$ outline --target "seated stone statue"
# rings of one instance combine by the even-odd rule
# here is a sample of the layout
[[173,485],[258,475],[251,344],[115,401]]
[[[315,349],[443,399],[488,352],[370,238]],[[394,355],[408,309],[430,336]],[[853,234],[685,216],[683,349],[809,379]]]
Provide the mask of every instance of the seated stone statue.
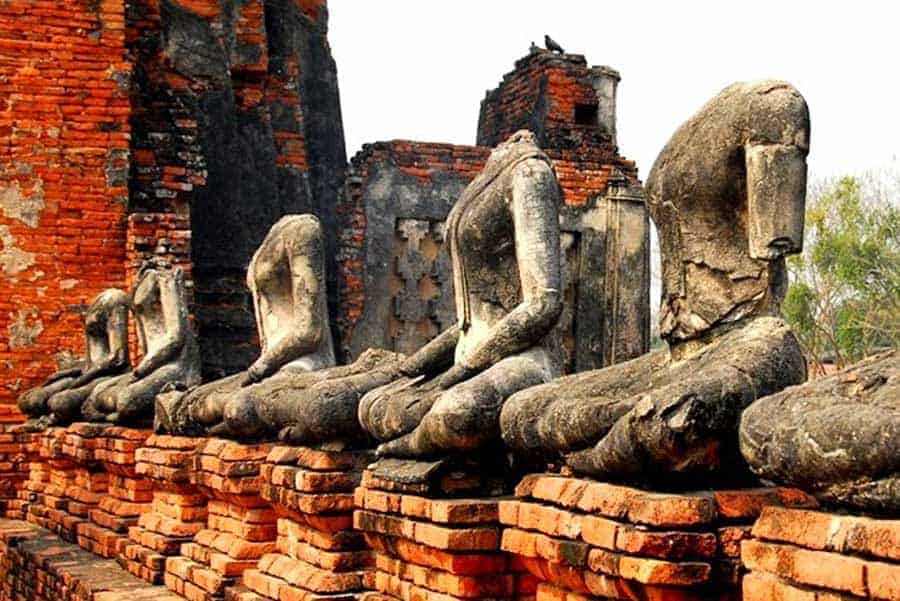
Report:
[[42,386],[28,391],[19,398],[19,408],[35,421],[30,420],[29,427],[39,427],[49,425],[66,424],[80,418],[82,405],[94,388],[113,377],[130,369],[127,327],[129,303],[126,293],[117,289],[106,289],[92,301],[85,316],[85,358],[82,366],[60,371],[50,376]]
[[740,443],[743,454],[755,473],[767,480],[808,490],[825,502],[847,507],[896,515],[900,512],[900,352],[895,350],[865,360],[842,371],[758,400],[743,412],[740,428]]
[[647,184],[650,212],[659,230],[663,272],[660,332],[669,347],[604,369],[568,376],[510,397],[501,414],[502,438],[514,450],[545,462],[561,457],[575,471],[607,479],[643,480],[687,486],[691,475],[746,472],[729,468],[742,465],[737,447],[739,413],[754,400],[806,380],[806,365],[797,340],[779,316],[786,283],[784,255],[799,252],[802,244],[809,128],[808,110],[804,99],[790,84],[766,81],[757,83],[739,83],[726,88],[676,131],[653,165]]
[[184,274],[180,268],[172,269],[160,262],[148,261],[141,267],[131,297],[142,359],[134,370],[98,385],[89,396],[82,409],[85,418],[91,421],[104,421],[124,425],[143,425],[152,419],[154,397],[165,387],[186,387],[198,383],[200,378],[199,350],[189,322],[184,286]]
[[323,235],[319,221],[313,215],[288,215],[274,225],[254,255],[248,268],[247,281],[252,294],[261,348],[260,356],[247,371],[191,389],[186,393],[169,392],[157,399],[156,420],[157,430],[186,435],[206,434],[246,439],[266,437],[280,432],[285,439],[307,444],[345,437],[358,437],[363,434],[356,421],[356,404],[362,392],[387,380],[388,375],[396,372],[397,355],[381,351],[369,351],[351,366],[336,367],[327,309]]
[[367,394],[360,403],[359,417],[366,430],[384,443],[377,450],[382,457],[430,457],[468,451],[499,441],[499,412],[505,400],[514,392],[548,381],[561,373],[561,350],[552,333],[562,311],[560,249],[558,214],[559,188],[552,166],[529,131],[519,131],[493,151],[482,172],[468,186],[449,214],[446,232],[452,265],[458,323],[408,359],[401,370],[406,376]]

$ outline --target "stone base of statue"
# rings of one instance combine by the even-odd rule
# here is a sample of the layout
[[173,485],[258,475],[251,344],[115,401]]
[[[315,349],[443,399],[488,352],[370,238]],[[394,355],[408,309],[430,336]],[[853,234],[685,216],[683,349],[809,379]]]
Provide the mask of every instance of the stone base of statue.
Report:
[[141,515],[149,511],[152,499],[152,483],[137,474],[135,454],[137,450],[152,433],[148,430],[141,430],[109,425],[85,425],[74,425],[94,435],[91,439],[92,463],[107,475],[107,489],[98,503],[87,512],[88,521],[78,525],[76,529],[79,546],[105,558],[115,558],[128,541],[127,536],[128,528],[136,524]]
[[361,487],[357,490],[354,522],[375,552],[375,569],[369,583],[371,601],[384,600],[411,601],[421,599],[450,600],[479,598],[516,599],[533,595],[535,581],[501,550],[501,526],[498,519],[498,509],[503,489],[502,478],[486,464],[481,471],[449,460],[430,462],[381,460],[364,473]]
[[262,486],[261,468],[273,445],[246,445],[222,439],[206,439],[197,447],[190,472],[190,481],[207,498],[207,519],[205,527],[196,533],[190,542],[181,545],[180,554],[166,559],[164,581],[167,588],[190,599],[222,599],[227,588],[236,585],[244,570],[254,568],[263,556],[274,551],[277,533],[275,512],[260,494]]
[[848,600],[865,599],[900,599],[900,521],[828,513],[817,511],[768,507],[762,513],[753,528],[751,537],[742,542],[741,560],[749,572],[744,578],[743,592],[745,601],[768,601],[772,599]]
[[524,478],[516,489],[516,499],[501,502],[499,519],[504,526],[501,548],[522,563],[539,581],[537,600],[561,599],[569,596],[608,599],[665,599],[669,600],[740,599],[741,576],[740,543],[749,536],[753,522],[767,505],[815,507],[815,499],[798,490],[781,488],[702,491],[684,494],[659,493],[573,477],[535,474]]
[[165,562],[167,558],[179,555],[182,544],[191,542],[193,536],[206,527],[207,515],[206,498],[190,481],[190,469],[193,465],[195,452],[204,439],[155,435],[148,438],[143,447],[136,451],[136,473],[152,483],[152,501],[150,510],[142,514],[135,525],[128,528],[128,542],[117,557],[118,562],[130,573],[152,584],[162,584],[165,572]]
[[262,557],[254,568],[244,572],[241,587],[229,595],[236,600],[269,601],[318,599],[337,600],[353,600],[364,587],[364,583],[373,566],[373,553],[366,545],[363,535],[353,529],[354,490],[360,482],[362,471],[374,458],[371,450],[345,450],[338,447],[318,448],[280,446],[273,449],[262,467],[262,495],[271,505],[278,516],[276,549]]

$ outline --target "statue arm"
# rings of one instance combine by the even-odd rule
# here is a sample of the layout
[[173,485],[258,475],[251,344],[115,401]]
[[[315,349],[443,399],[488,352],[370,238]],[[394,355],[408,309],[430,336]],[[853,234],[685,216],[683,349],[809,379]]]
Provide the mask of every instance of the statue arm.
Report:
[[560,242],[558,215],[559,187],[551,167],[543,161],[532,159],[517,166],[512,176],[512,193],[511,204],[517,260],[523,294],[522,302],[492,327],[488,335],[463,358],[461,367],[470,375],[481,371],[510,355],[528,348],[549,333],[556,324],[562,309]]
[[128,307],[124,304],[117,304],[110,309],[106,319],[107,331],[107,338],[109,353],[99,361],[91,365],[89,369],[83,371],[73,384],[73,387],[79,387],[89,383],[97,378],[118,373],[129,364],[129,356],[127,342],[127,323]]
[[73,367],[68,369],[58,371],[47,377],[44,382],[44,386],[51,384],[65,378],[74,377],[79,377],[82,373],[82,367]]
[[176,268],[170,277],[159,277],[159,285],[160,303],[162,308],[165,327],[165,342],[154,350],[145,355],[134,371],[135,378],[140,379],[146,376],[173,359],[184,346],[188,332],[189,325],[185,303],[184,276],[182,268]]
[[328,325],[321,323],[321,317],[324,313],[324,307],[320,306],[323,298],[324,274],[324,253],[320,236],[297,235],[298,239],[291,246],[291,252],[288,258],[291,276],[291,296],[293,324],[291,331],[265,350],[249,370],[246,383],[258,381],[273,374],[290,361],[315,351],[319,347]]
[[405,376],[434,375],[453,365],[455,349],[460,336],[460,331],[458,325],[454,325],[440,334],[405,360],[400,367],[400,372]]

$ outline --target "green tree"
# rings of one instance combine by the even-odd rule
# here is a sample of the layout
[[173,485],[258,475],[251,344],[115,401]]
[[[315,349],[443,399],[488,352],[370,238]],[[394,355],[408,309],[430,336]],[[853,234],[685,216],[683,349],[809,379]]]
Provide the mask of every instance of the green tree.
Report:
[[827,358],[832,358],[839,368],[854,362],[882,348],[900,346],[900,172],[896,165],[889,169],[861,175],[817,182],[811,186],[807,205],[804,253],[789,259],[790,287],[783,306],[785,315],[797,334],[811,361],[820,365]]

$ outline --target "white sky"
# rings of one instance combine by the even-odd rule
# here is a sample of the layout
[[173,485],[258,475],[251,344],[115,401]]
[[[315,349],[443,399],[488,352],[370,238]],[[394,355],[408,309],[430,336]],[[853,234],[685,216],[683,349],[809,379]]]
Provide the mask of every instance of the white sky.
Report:
[[622,74],[618,99],[618,136],[621,154],[637,161],[644,180],[654,159],[676,127],[725,86],[735,81],[770,77],[788,80],[802,92],[811,108],[812,130],[811,173],[818,176],[840,175],[882,165],[900,153],[900,81],[897,64],[900,54],[900,1],[813,2],[756,0],[751,2],[552,0],[330,0],[330,40],[337,63],[348,155],[353,156],[365,142],[395,139],[474,144],[480,100],[527,51],[531,40],[541,45],[546,32],[570,52],[584,54],[590,64],[610,65]]

